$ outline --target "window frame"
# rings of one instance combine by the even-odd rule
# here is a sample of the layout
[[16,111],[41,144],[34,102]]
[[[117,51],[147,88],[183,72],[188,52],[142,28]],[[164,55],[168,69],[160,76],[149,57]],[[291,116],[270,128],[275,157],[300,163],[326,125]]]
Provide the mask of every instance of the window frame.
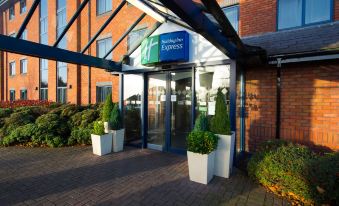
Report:
[[97,3],[101,0],[96,0],[96,14],[97,16],[101,16],[105,14],[113,11],[113,2],[112,5],[111,3],[112,7],[110,10],[106,10],[106,0],[104,0],[105,2],[105,11],[103,13],[99,13],[99,3]]
[[[20,4],[19,2],[20,6],[20,14],[23,14],[27,12],[27,1],[25,0],[20,0]],[[22,2],[24,2],[24,7],[22,7]]]
[[[99,44],[100,42],[104,42],[105,48],[105,54],[102,55],[106,55],[108,51],[106,49],[106,45],[107,47],[106,43],[109,39],[111,40],[111,44],[108,46],[110,46],[108,50],[112,48],[113,39],[112,36],[108,36],[110,37],[101,38],[103,39],[98,39],[96,42],[96,57],[100,58],[104,58],[102,57],[100,57],[99,54]],[[104,59],[108,60],[112,60],[113,58],[113,51]]]
[[[9,19],[10,21],[14,19],[15,17],[15,6],[13,3],[9,8],[9,14],[8,12],[9,16]],[[13,16],[11,16],[11,9],[13,12]]]
[[[21,59],[20,60],[20,74],[27,74],[28,70],[28,60],[25,58]],[[23,66],[22,68],[23,64],[21,63],[26,62],[26,69],[24,73],[23,70]]]
[[[9,76],[12,77],[16,75],[16,62],[14,61],[10,62],[9,63]],[[11,65],[14,64],[14,70],[13,71],[15,72],[12,72],[12,68]]]
[[223,7],[222,6],[222,10],[225,16],[226,17],[227,17],[224,11],[224,9],[228,9],[235,8],[237,9],[237,17],[238,23],[237,21],[238,27],[237,25],[238,29],[239,30],[235,30],[235,28],[233,28],[239,35],[240,29],[240,24],[239,26],[240,18],[240,5],[238,4],[232,4],[234,5],[231,5]]
[[[15,89],[10,89],[9,92],[9,101],[11,101],[11,102],[16,100],[16,93]],[[12,91],[14,95],[14,97],[12,100],[11,96],[12,98]]]
[[[135,30],[133,30],[128,34],[127,39],[127,51],[129,51],[132,47],[133,46],[137,45],[135,43],[134,45],[132,44],[130,45],[129,43],[131,34],[136,32],[140,33],[138,32],[143,31],[144,33],[143,37],[145,37],[146,32],[147,34],[147,29],[149,28],[145,27],[141,27],[143,28],[139,28]],[[142,40],[142,39],[143,38],[139,39]]]
[[292,27],[280,29],[279,26],[279,6],[281,1],[284,1],[282,0],[277,0],[276,11],[276,31],[281,31],[294,29],[306,27],[316,25],[332,22],[334,21],[334,0],[330,0],[330,19],[328,20],[312,23],[307,24],[305,23],[306,9],[306,0],[301,0],[302,2],[301,23],[301,25],[299,26]]
[[[103,89],[111,88],[110,89],[111,94],[113,94],[113,85],[109,84],[105,85],[96,85],[96,103],[101,103],[105,101],[105,99],[102,95],[103,93]],[[101,89],[100,92],[100,99],[99,101],[98,91],[99,87]],[[107,95],[106,96],[107,98]]]
[[[28,98],[28,93],[27,89],[20,89],[20,100],[27,100]],[[23,94],[23,92],[25,92],[25,96]],[[24,96],[25,98],[23,98]]]

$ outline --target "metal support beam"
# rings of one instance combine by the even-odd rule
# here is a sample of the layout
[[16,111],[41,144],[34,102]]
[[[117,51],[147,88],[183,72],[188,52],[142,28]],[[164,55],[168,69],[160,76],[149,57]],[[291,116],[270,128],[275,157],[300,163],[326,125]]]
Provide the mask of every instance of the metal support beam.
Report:
[[69,63],[94,67],[105,69],[111,71],[121,71],[122,64],[111,61],[91,56],[58,48],[56,48],[46,45],[39,44],[34,42],[27,41],[10,37],[4,35],[0,35],[0,51],[4,51],[24,55],[51,60],[65,62]]
[[137,26],[139,22],[143,20],[146,15],[144,12],[129,28],[119,39],[106,54],[103,58],[106,59],[111,52],[116,48],[129,33]]
[[17,33],[16,38],[20,38],[25,29],[34,13],[40,2],[40,0],[35,0],[32,5],[29,11],[20,28]]
[[236,31],[234,29],[232,25],[224,13],[221,9],[219,5],[216,0],[201,0],[207,9],[213,16],[216,19],[220,26],[223,34],[232,42],[236,45],[239,50],[243,52],[246,52],[246,48],[242,42]]
[[179,17],[195,30],[195,31],[203,36],[222,52],[230,58],[235,59],[239,56],[239,51],[235,45],[221,32],[219,27],[214,24],[191,0],[184,1],[180,0],[160,0],[161,3],[168,8]]
[[53,47],[57,47],[57,46],[62,39],[70,28],[74,22],[78,17],[89,1],[90,0],[84,0],[79,7],[76,12],[70,20],[62,32],[57,39],[53,46]]
[[126,0],[123,0],[111,15],[102,26],[98,31],[91,39],[84,48],[85,49],[82,49],[81,53],[84,53],[98,37],[101,33],[108,25],[119,12],[123,7],[126,3]]

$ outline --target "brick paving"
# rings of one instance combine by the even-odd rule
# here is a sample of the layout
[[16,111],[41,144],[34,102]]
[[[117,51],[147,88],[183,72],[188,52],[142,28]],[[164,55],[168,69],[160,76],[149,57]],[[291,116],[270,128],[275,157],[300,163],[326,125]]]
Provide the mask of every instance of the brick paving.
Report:
[[53,149],[49,148],[30,148],[10,147],[8,148],[0,148],[0,205],[120,205],[143,205],[147,206],[158,205],[239,205],[288,205],[287,201],[281,199],[267,192],[261,187],[253,183],[243,174],[238,169],[230,179],[216,178],[207,186],[189,181],[186,157],[179,155],[148,150],[144,150],[128,147],[122,152],[100,157],[92,155],[91,147],[80,147]]

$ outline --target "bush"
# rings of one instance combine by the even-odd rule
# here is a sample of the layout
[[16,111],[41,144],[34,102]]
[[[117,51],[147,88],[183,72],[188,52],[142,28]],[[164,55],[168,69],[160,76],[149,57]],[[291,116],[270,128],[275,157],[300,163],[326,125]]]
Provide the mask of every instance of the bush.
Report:
[[0,118],[6,118],[10,116],[13,111],[11,110],[13,109],[7,108],[0,108]]
[[81,109],[81,107],[73,104],[69,104],[64,106],[63,105],[62,110],[60,114],[61,117],[66,117],[68,118],[79,112]]
[[103,135],[105,134],[104,129],[104,123],[101,121],[95,121],[93,127],[92,133],[96,135]]
[[4,146],[9,146],[19,144],[25,144],[31,141],[31,139],[36,132],[37,131],[37,127],[36,125],[31,123],[23,126],[21,126],[12,131],[11,132],[9,135],[4,138],[2,143],[3,143]]
[[196,119],[194,127],[194,131],[207,131],[209,130],[208,125],[208,117],[207,119],[206,115],[202,114],[200,115],[198,115],[200,116]]
[[70,138],[68,140],[68,145],[70,146],[78,144],[83,145],[90,145],[91,143],[91,133],[92,129],[90,128],[77,128],[79,129],[74,129],[72,130]]
[[32,123],[35,121],[35,115],[34,117],[31,111],[20,111],[22,112],[13,113],[7,118],[5,118],[3,126],[0,131],[0,138],[3,138],[8,135],[15,129],[19,127],[27,124]]
[[108,95],[105,101],[103,108],[103,120],[104,122],[108,122],[110,117],[110,114],[113,109],[114,106],[112,100],[112,95],[110,95],[112,94]]
[[218,142],[218,137],[212,133],[207,131],[192,131],[187,138],[188,151],[190,151],[196,153],[204,154],[208,154],[216,150]]
[[[338,181],[336,174],[338,170],[338,157],[322,157],[318,156],[307,147],[284,142],[285,141],[271,141],[262,145],[259,151],[253,155],[248,164],[248,173],[251,178],[257,181],[277,194],[288,197],[296,204],[316,204],[329,203],[325,201],[332,201],[327,197],[338,197],[334,193],[339,191],[334,189],[335,181]],[[323,193],[318,191],[322,191],[327,191]]]
[[211,122],[210,128],[213,133],[218,134],[225,135],[229,135],[231,134],[230,125],[230,121],[229,116],[226,105],[225,98],[226,98],[224,94],[223,95],[222,90],[223,89],[219,88],[217,94],[216,102],[215,113],[214,117],[212,117]]
[[99,112],[96,110],[92,109],[88,109],[81,112],[79,112],[75,114],[70,118],[69,123],[69,124],[71,128],[78,127],[85,128],[89,126],[92,123],[99,118]]
[[114,104],[114,106],[111,112],[109,120],[109,123],[112,130],[117,130],[121,129],[122,126],[120,113],[118,104]]

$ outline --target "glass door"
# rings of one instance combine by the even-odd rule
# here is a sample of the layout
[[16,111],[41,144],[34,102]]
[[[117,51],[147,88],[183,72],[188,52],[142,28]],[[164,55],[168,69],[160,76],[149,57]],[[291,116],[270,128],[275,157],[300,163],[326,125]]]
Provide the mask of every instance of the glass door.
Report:
[[159,73],[157,74],[150,74],[148,80],[148,135],[147,142],[148,148],[159,150],[163,150],[165,146],[166,130],[166,108],[167,74],[165,73]]

